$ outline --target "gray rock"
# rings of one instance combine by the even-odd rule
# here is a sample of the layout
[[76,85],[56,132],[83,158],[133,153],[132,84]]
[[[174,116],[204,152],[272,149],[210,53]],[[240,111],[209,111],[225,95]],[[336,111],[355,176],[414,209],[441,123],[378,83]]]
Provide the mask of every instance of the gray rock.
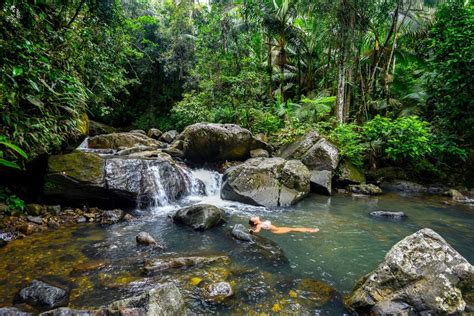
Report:
[[117,209],[113,209],[115,210],[109,210],[103,211],[101,215],[101,219],[100,223],[103,225],[110,225],[118,223],[123,218],[125,214],[123,210]]
[[358,185],[350,185],[348,186],[348,190],[353,193],[359,194],[370,195],[379,195],[383,193],[381,188],[373,184],[360,184]]
[[164,283],[150,290],[139,296],[133,297],[115,302],[108,306],[109,312],[119,311],[124,312],[130,309],[134,312],[128,315],[153,316],[184,315],[186,314],[186,308],[184,300],[178,288],[172,283]]
[[263,258],[271,261],[275,264],[285,264],[289,262],[285,255],[282,249],[274,242],[261,236],[257,235],[251,234],[247,228],[241,224],[236,224],[231,232],[232,237],[239,241],[248,248],[252,252],[253,256],[255,252],[259,253]]
[[369,214],[374,217],[384,218],[395,219],[399,220],[407,217],[405,213],[400,211],[392,211],[382,210],[379,210],[371,212]]
[[127,147],[125,148],[135,147],[139,145],[159,148],[162,144],[160,142],[147,136],[142,133],[133,133],[115,133],[93,136],[88,139],[88,147],[94,149],[120,149],[120,147]]
[[244,129],[237,125],[231,124],[198,123],[187,127],[179,136],[178,139],[183,141],[183,152],[186,158],[192,161],[201,162],[227,161],[244,160],[250,157],[250,151],[254,149],[261,148],[265,149],[269,146],[263,142],[255,139],[248,130]]
[[40,316],[105,316],[106,314],[104,310],[78,310],[65,307],[61,307],[56,309],[41,313]]
[[33,315],[32,313],[24,312],[14,307],[2,307],[4,308],[0,308],[0,316],[29,316]]
[[[157,148],[156,146],[150,147],[152,146],[148,146],[138,145],[136,146],[120,150],[116,153],[117,155],[122,156],[132,155],[133,154],[145,152],[155,151]],[[134,155],[135,158],[138,155]],[[159,146],[160,146],[161,149],[161,143]]]
[[171,143],[178,137],[179,133],[175,130],[171,130],[162,134],[159,140],[170,144]]
[[356,311],[401,313],[409,310],[415,313],[438,314],[462,313],[467,307],[463,297],[463,291],[472,290],[472,285],[474,281],[474,269],[471,264],[447,243],[442,237],[432,230],[427,228],[418,231],[399,242],[386,254],[385,259],[375,270],[358,281],[352,292],[345,301],[348,308]]
[[332,184],[333,172],[329,170],[310,170],[311,177],[310,178],[310,187],[312,192],[318,193],[326,195],[331,195],[332,193]]
[[91,120],[89,120],[89,136],[94,136],[102,134],[108,134],[113,133],[117,131],[116,128],[109,126],[105,124],[101,123]]
[[18,297],[18,301],[26,303],[36,306],[46,308],[53,308],[67,305],[68,301],[69,295],[67,291],[61,288],[59,288],[39,280],[33,280],[28,286],[20,290]]
[[220,302],[224,300],[229,297],[233,296],[234,294],[232,287],[229,282],[217,282],[219,283],[214,283],[209,285],[205,287],[204,291],[204,295],[205,299],[216,302]]
[[136,130],[130,130],[129,133],[139,133],[137,134],[147,135],[147,134],[144,130],[138,129],[134,129]]
[[462,200],[467,198],[461,193],[457,190],[453,189],[450,189],[444,192],[443,193],[444,196],[447,196],[452,198],[452,200]]
[[206,230],[216,226],[224,222],[224,211],[216,206],[205,204],[198,204],[178,210],[173,216],[173,221],[176,223],[183,224],[191,227],[196,230]]
[[61,205],[48,205],[47,208],[47,212],[53,215],[56,215],[60,213],[61,211]]
[[426,193],[428,189],[424,186],[410,181],[402,180],[393,180],[395,181],[388,182],[384,182],[381,184],[381,188],[386,191],[396,192],[407,193]]
[[250,157],[253,158],[259,158],[261,157],[266,158],[270,157],[270,156],[267,150],[259,148],[260,149],[255,149],[250,151]]
[[147,136],[154,139],[159,140],[159,139],[163,133],[159,129],[155,128],[148,129]]
[[44,224],[43,223],[43,221],[42,217],[38,216],[27,216],[27,220],[30,222],[40,225]]
[[77,202],[90,201],[105,208],[110,207],[115,207],[119,205],[132,206],[138,202],[144,205],[153,203],[158,189],[157,185],[164,183],[162,179],[166,179],[166,185],[161,186],[169,202],[173,201],[187,192],[187,184],[189,180],[185,174],[169,155],[163,153],[154,158],[125,158],[117,157],[105,158],[92,153],[78,152],[64,155],[51,156],[48,161],[48,172],[45,178],[45,194],[52,199],[73,201]]
[[79,216],[76,220],[77,223],[85,223],[87,222],[87,218],[83,216]]
[[221,193],[221,197],[225,199],[232,200],[254,205],[258,205],[270,207],[284,206],[288,206],[296,203],[302,199],[309,193],[310,187],[310,174],[308,170],[300,161],[294,160],[287,161],[281,158],[252,158],[243,163],[226,170],[223,177],[223,183]]
[[[149,246],[159,246],[155,239],[148,233],[146,232],[141,232],[136,236],[136,240],[137,244]],[[160,248],[162,248],[161,246]]]
[[144,270],[147,275],[151,275],[172,269],[176,269],[189,267],[206,265],[214,263],[220,263],[229,264],[230,262],[229,257],[221,255],[211,255],[207,256],[195,256],[173,257],[163,257],[145,262]]
[[331,182],[339,163],[339,151],[335,145],[331,143],[314,131],[311,131],[297,141],[284,146],[278,151],[277,155],[286,159],[294,159],[301,160],[302,163],[307,166],[311,173],[311,190],[314,192],[326,194],[330,195],[332,191]]
[[248,229],[246,229],[242,224],[238,224],[234,226],[231,232],[232,236],[236,239],[242,241],[253,243],[255,242],[256,236],[251,234]]

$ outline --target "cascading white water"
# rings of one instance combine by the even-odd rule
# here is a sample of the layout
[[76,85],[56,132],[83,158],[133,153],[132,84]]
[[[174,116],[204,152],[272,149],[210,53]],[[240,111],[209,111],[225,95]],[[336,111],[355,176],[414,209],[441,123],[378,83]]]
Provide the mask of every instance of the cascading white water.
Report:
[[152,166],[148,169],[152,177],[153,191],[155,193],[153,196],[153,206],[166,206],[170,205],[170,201],[167,192],[165,191],[163,178],[162,180],[161,178],[160,169],[158,166]]
[[200,188],[203,183],[205,195],[210,197],[213,196],[220,196],[220,190],[222,182],[222,175],[215,171],[208,170],[204,169],[196,169],[191,171],[191,173],[193,190],[199,190],[194,192],[199,192]]

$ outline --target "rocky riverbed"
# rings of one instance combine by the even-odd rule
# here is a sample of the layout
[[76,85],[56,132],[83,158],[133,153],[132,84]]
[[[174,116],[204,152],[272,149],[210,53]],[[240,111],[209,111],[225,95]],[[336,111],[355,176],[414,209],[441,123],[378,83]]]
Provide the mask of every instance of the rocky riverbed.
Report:
[[[64,315],[71,312],[67,309],[53,310],[59,307],[81,309],[92,315],[119,310],[149,314],[224,312],[242,313],[257,312],[313,313],[321,310],[327,313],[342,313],[344,295],[346,307],[351,311],[392,312],[458,312],[472,308],[472,265],[434,231],[422,230],[394,246],[378,269],[357,283],[351,294],[349,290],[357,279],[383,261],[381,255],[398,241],[424,227],[431,227],[460,246],[465,254],[474,236],[466,232],[467,245],[455,233],[468,229],[472,215],[468,215],[470,198],[455,190],[438,186],[437,193],[445,193],[445,197],[403,205],[401,195],[382,192],[395,191],[413,195],[410,199],[423,199],[433,188],[398,180],[366,182],[364,173],[340,158],[338,148],[312,131],[296,142],[277,150],[236,125],[194,124],[180,134],[155,130],[97,135],[88,139],[75,152],[49,157],[43,196],[50,204],[29,204],[25,216],[0,216],[2,270],[14,273],[0,275],[0,306],[19,310],[1,309],[0,313],[46,312],[50,315]],[[252,213],[271,219],[276,225],[320,227],[320,233],[312,235],[249,235],[245,222]],[[407,272],[397,274],[401,266],[417,271],[423,268],[422,277],[438,283],[433,271],[450,269],[455,272],[444,277],[450,282],[449,289],[440,283],[436,291],[417,291],[424,299],[424,305],[411,298],[400,299],[397,293],[409,287],[421,287],[417,277]],[[399,284],[379,289],[375,283],[385,266],[395,269],[390,284]],[[455,212],[441,215],[441,223],[425,220],[417,210],[418,205],[423,205],[428,213]],[[424,263],[415,255],[405,258],[404,253],[412,253],[410,247],[425,255],[433,251],[433,260]],[[223,175],[211,170],[195,169],[204,162],[212,162],[215,170],[224,170]],[[343,274],[345,262],[353,262],[348,275]],[[455,219],[460,215],[468,223],[466,227]],[[374,232],[378,234],[375,241],[365,238]],[[427,240],[437,239],[437,244],[425,246]],[[364,249],[357,246],[368,243],[376,247]],[[314,192],[334,197],[317,197]],[[354,208],[353,214],[341,210]],[[456,267],[452,266],[452,258],[456,258]]]

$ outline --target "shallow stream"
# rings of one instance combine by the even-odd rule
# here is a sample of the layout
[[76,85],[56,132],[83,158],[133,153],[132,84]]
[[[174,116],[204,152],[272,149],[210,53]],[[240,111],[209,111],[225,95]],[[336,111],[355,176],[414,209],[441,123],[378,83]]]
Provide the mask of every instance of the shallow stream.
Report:
[[[327,315],[341,315],[345,313],[341,299],[360,277],[374,269],[383,259],[387,251],[398,241],[421,228],[433,228],[470,262],[474,262],[474,218],[472,209],[442,204],[441,197],[419,196],[403,196],[388,193],[378,197],[368,197],[337,194],[331,197],[312,195],[295,206],[282,209],[268,209],[224,201],[219,198],[219,175],[202,169],[192,173],[206,184],[207,196],[191,196],[175,204],[169,204],[135,212],[136,219],[104,228],[93,224],[84,224],[32,236],[12,242],[0,250],[0,306],[11,306],[16,293],[33,278],[40,278],[67,285],[71,290],[70,307],[96,307],[140,292],[158,282],[173,281],[183,290],[191,312],[236,312],[307,311]],[[230,237],[228,230],[237,223],[248,224],[248,219],[254,213],[279,226],[318,227],[320,232],[313,234],[300,234],[274,235],[264,231],[263,236],[276,242],[285,253],[289,263],[278,264],[244,247]],[[215,266],[183,270],[146,278],[143,272],[143,260],[170,255],[199,254],[227,254],[233,262],[230,267]],[[181,206],[199,202],[213,204],[225,208],[228,222],[222,227],[200,232],[173,224],[168,216]],[[209,281],[229,280],[236,290],[233,298],[221,304],[212,304],[201,299],[198,283],[202,280]],[[165,251],[137,247],[135,237],[139,231],[146,231],[167,246]],[[377,209],[385,209],[405,212],[409,217],[401,221],[381,220],[370,217],[367,213]],[[310,283],[317,291],[329,293],[330,300],[312,296],[301,285],[310,282],[305,280],[319,280],[324,283]],[[334,292],[324,284],[334,288]]]

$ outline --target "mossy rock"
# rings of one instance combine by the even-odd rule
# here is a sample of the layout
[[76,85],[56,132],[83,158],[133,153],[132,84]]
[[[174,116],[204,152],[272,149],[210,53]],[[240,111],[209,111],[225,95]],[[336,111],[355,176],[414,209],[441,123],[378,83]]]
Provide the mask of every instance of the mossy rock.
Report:
[[79,182],[98,185],[102,186],[104,183],[105,172],[104,174],[105,160],[95,154],[76,151],[69,154],[51,156],[48,161],[48,175],[52,175],[54,174],[69,178]]
[[343,186],[350,184],[364,184],[366,181],[365,176],[362,170],[358,168],[349,161],[344,161],[340,163],[337,171],[336,182],[338,185]]

